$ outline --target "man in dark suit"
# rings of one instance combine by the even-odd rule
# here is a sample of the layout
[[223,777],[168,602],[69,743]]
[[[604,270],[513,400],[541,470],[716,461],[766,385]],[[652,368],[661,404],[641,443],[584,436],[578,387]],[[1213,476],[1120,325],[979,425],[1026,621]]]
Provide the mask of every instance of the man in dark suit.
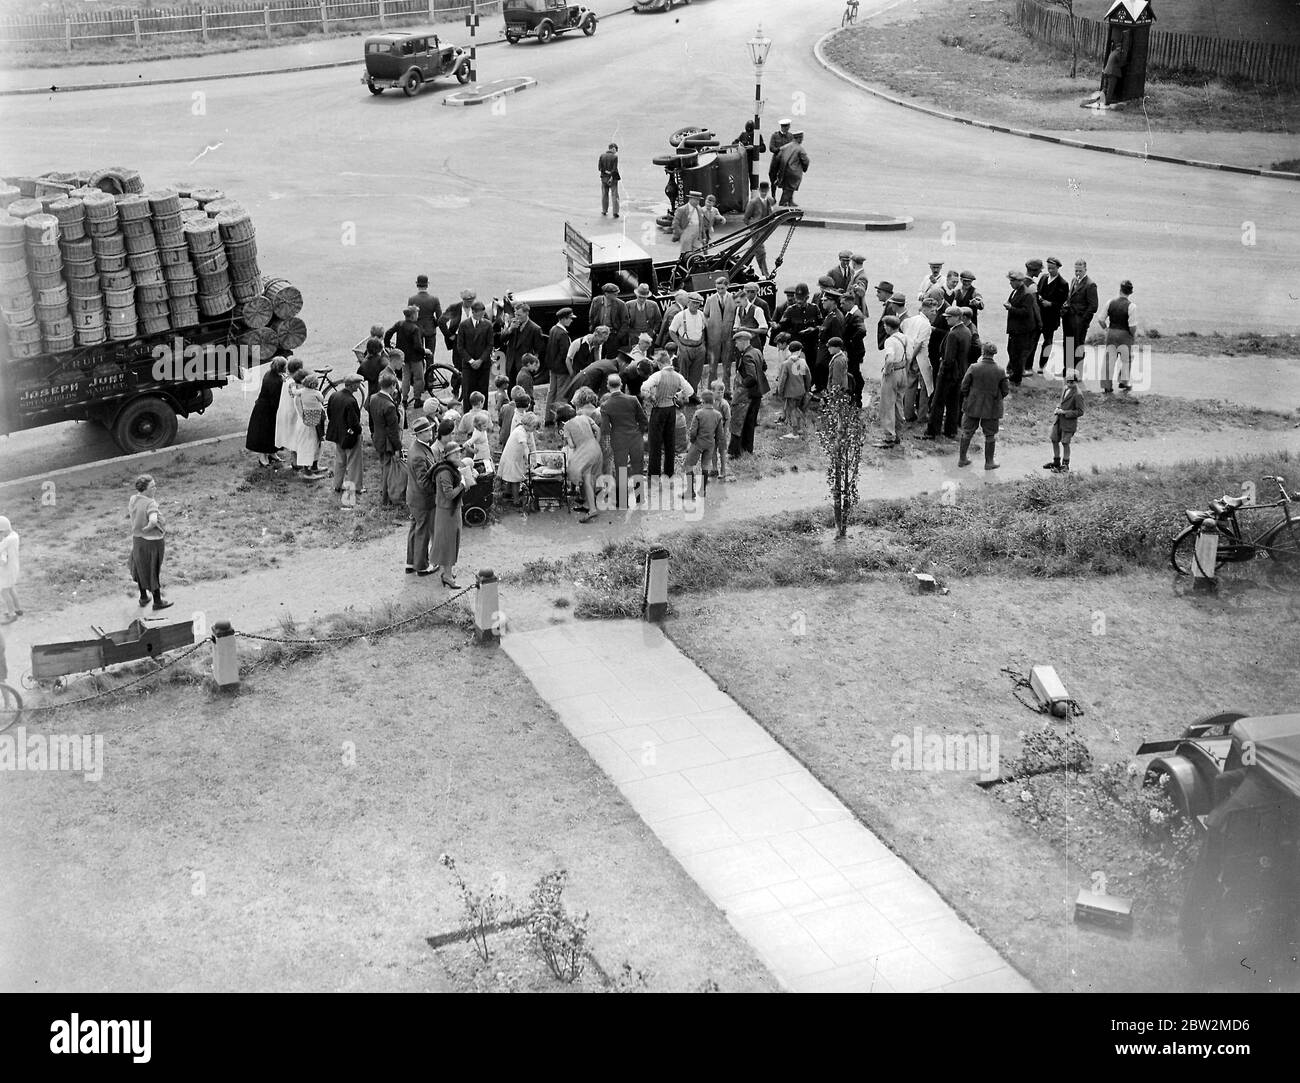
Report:
[[439,323],[447,348],[452,351],[452,367],[459,370],[463,362],[456,352],[456,337],[460,323],[470,318],[472,305],[476,297],[475,291],[467,289],[460,292],[460,301],[447,307],[444,311]]
[[394,398],[397,392],[396,380],[392,373],[385,371],[379,376],[378,391],[369,398],[367,405],[372,444],[379,459],[381,472],[381,506],[388,506],[403,501],[405,494],[405,483],[400,464],[402,449],[402,421]]
[[657,339],[663,315],[658,303],[652,299],[650,286],[646,283],[642,283],[637,286],[634,299],[626,303],[627,324],[625,329],[628,346],[635,344],[641,334],[649,334],[652,343]]
[[826,272],[826,276],[832,280],[832,286],[837,292],[846,293],[853,276],[853,270],[851,262],[853,253],[846,249],[839,252],[837,265]]
[[424,338],[431,360],[436,352],[437,334],[442,313],[442,308],[439,298],[429,293],[428,288],[429,281],[426,275],[420,274],[416,280],[417,292],[408,299],[408,307],[415,307],[418,312],[417,320]]
[[963,308],[971,308],[973,315],[973,322],[977,327],[979,312],[983,310],[984,304],[982,298],[974,284],[976,279],[974,273],[967,270],[960,273],[960,286],[956,292],[952,303]]
[[818,330],[823,318],[819,308],[811,302],[809,287],[804,283],[799,283],[794,289],[794,299],[784,307],[776,327],[778,331],[790,334],[792,338],[801,342],[805,359],[816,359],[818,352]]
[[1099,301],[1097,287],[1087,274],[1087,263],[1083,260],[1076,260],[1074,267],[1074,277],[1069,286],[1065,309],[1062,318],[1062,328],[1065,351],[1063,362],[1065,370],[1076,366],[1082,358],[1089,326],[1099,307]]
[[921,439],[935,440],[941,431],[949,439],[955,438],[958,432],[960,404],[960,390],[966,367],[971,338],[970,330],[964,325],[961,308],[949,305],[944,314],[948,329],[943,341],[940,364],[935,375],[935,388],[928,425]]
[[472,303],[470,318],[459,323],[456,335],[456,353],[463,359],[460,370],[462,379],[461,396],[463,410],[468,411],[470,407],[470,396],[476,391],[480,392],[486,401],[489,389],[495,331],[492,322],[486,318],[486,311],[483,302],[476,300]]
[[[608,378],[619,373],[621,364],[621,358],[596,357],[576,372],[563,390],[563,399],[570,402],[579,389],[585,387],[595,392],[599,395],[606,390]],[[575,369],[577,366],[577,359],[575,355]]]
[[852,295],[846,294],[840,300],[840,312],[843,318],[843,327],[841,337],[844,343],[851,386],[857,404],[861,406],[864,387],[862,368],[865,358],[865,340],[866,334],[865,321]]
[[648,427],[648,418],[638,397],[626,391],[620,377],[612,374],[607,381],[609,393],[600,404],[602,434],[609,438],[617,487],[616,507],[628,508],[629,478],[639,478],[644,472],[644,434]]
[[1012,290],[1004,306],[1007,314],[1006,321],[1008,362],[1007,375],[1011,385],[1019,387],[1027,365],[1031,368],[1033,363],[1032,354],[1041,323],[1035,296],[1026,289],[1027,276],[1024,272],[1013,270],[1007,274]]
[[1049,360],[1054,337],[1061,324],[1069,294],[1069,285],[1059,273],[1060,260],[1050,256],[1046,261],[1047,271],[1039,277],[1037,284],[1037,296],[1042,323],[1042,344],[1039,356],[1039,372],[1044,371]]
[[602,216],[607,215],[611,200],[613,207],[613,217],[617,219],[620,215],[618,184],[621,179],[618,166],[618,146],[614,143],[610,143],[606,152],[602,153],[598,160],[598,171],[601,179],[602,193]]
[[545,349],[546,339],[539,325],[530,319],[530,307],[527,302],[521,301],[515,305],[513,315],[501,335],[505,358],[505,374],[512,389],[516,385],[524,354],[532,353],[541,359]]
[[383,336],[383,345],[390,348],[396,340],[396,347],[402,352],[404,360],[401,391],[403,403],[418,407],[422,401],[424,390],[424,372],[426,360],[433,355],[425,343],[423,334],[417,321],[418,309],[409,305],[404,311],[404,318],[390,327]]
[[818,334],[818,348],[815,361],[811,367],[811,377],[813,392],[819,394],[825,392],[829,380],[831,352],[828,343],[833,338],[842,338],[844,327],[844,319],[838,308],[840,298],[833,292],[824,290],[821,295],[823,317]]
[[363,469],[360,406],[356,391],[365,381],[359,373],[351,373],[344,378],[342,387],[332,393],[326,405],[326,424],[325,440],[335,444],[336,452],[333,472],[334,492],[342,494],[348,487],[350,496],[344,498],[342,506],[350,510],[355,508],[355,496],[362,492]]
[[552,425],[556,419],[555,410],[561,399],[561,393],[573,373],[568,361],[571,344],[569,329],[575,316],[573,309],[565,307],[556,313],[556,322],[549,331],[543,359],[543,367],[549,380],[545,410],[545,425]]
[[994,461],[996,436],[1004,409],[1003,401],[1009,394],[1009,382],[1006,374],[994,359],[998,348],[992,343],[984,343],[980,361],[970,367],[963,379],[960,388],[962,408],[961,436],[958,467],[971,465],[967,453],[976,427],[982,429],[984,437],[985,470],[997,469],[999,464]]
[[606,283],[602,290],[602,294],[591,301],[588,317],[588,328],[603,326],[609,328],[609,335],[603,346],[605,357],[614,357],[629,344],[626,338],[628,323],[627,304],[619,298],[619,287],[613,283]]
[[433,473],[436,460],[432,446],[435,435],[432,421],[426,417],[420,417],[413,423],[413,436],[406,460],[407,482],[406,497],[411,519],[408,529],[405,573],[425,576],[436,570],[430,566],[430,554],[435,512],[435,484]]
[[906,304],[905,296],[895,293],[893,284],[888,281],[881,281],[876,288],[877,298],[882,307],[877,324],[877,350],[883,350],[885,341],[890,333],[885,327],[883,321],[885,316],[890,315],[897,317],[901,320]]

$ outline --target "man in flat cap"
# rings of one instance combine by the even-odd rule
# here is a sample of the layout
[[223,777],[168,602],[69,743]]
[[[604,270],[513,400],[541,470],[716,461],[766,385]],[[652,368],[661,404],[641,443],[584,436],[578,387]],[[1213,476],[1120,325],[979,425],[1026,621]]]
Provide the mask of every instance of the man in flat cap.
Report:
[[984,343],[979,361],[970,367],[963,378],[960,393],[963,411],[958,466],[963,467],[971,464],[967,453],[976,428],[980,428],[984,435],[984,470],[993,470],[998,468],[995,458],[996,435],[1004,412],[1004,400],[1009,394],[1008,377],[996,362],[997,347],[992,343]]
[[343,386],[332,393],[326,405],[327,422],[325,439],[335,445],[335,457],[333,473],[334,491],[343,495],[342,506],[350,511],[354,508],[356,495],[362,491],[362,479],[361,410],[356,391],[366,381],[358,372],[344,377]]
[[605,152],[598,158],[598,171],[600,176],[602,189],[602,216],[606,215],[612,200],[613,217],[617,219],[620,215],[618,184],[621,178],[618,166],[618,145],[611,142]]
[[1054,337],[1061,324],[1066,302],[1069,294],[1069,285],[1060,273],[1061,260],[1049,256],[1046,261],[1046,272],[1039,277],[1037,284],[1037,299],[1042,322],[1042,343],[1039,355],[1039,373],[1043,372],[1049,361]]
[[859,408],[863,405],[864,380],[862,371],[866,350],[866,326],[864,318],[853,294],[845,294],[840,300],[840,312],[843,319],[843,328],[841,334],[844,344],[850,383],[850,389]]
[[[851,272],[848,291],[853,292],[856,284],[861,283],[865,286],[869,285],[869,279],[865,267],[865,256],[860,253],[852,253],[850,259]],[[863,313],[865,318],[867,313],[864,308]]]
[[1006,375],[1011,385],[1019,387],[1027,364],[1032,366],[1032,353],[1041,324],[1036,299],[1025,289],[1027,277],[1023,271],[1011,270],[1006,274],[1010,285],[1010,294],[1004,305],[1007,315],[1006,327],[1008,364]]
[[[745,225],[749,226],[772,214],[775,209],[775,203],[771,193],[770,183],[764,179],[758,185],[747,203],[743,220]],[[756,263],[763,278],[770,278],[767,261],[765,245],[760,244],[753,251],[752,260]]]
[[571,345],[570,327],[575,317],[573,309],[565,306],[556,313],[556,322],[549,331],[543,358],[543,368],[549,379],[545,409],[545,422],[548,426],[556,422],[556,408],[561,400],[561,393],[574,373],[568,361]]
[[847,249],[843,249],[838,254],[838,263],[825,274],[831,279],[833,288],[842,293],[847,293],[853,276],[852,259],[853,253]]
[[437,434],[430,419],[421,415],[414,422],[412,428],[413,438],[406,456],[406,500],[410,516],[406,553],[406,574],[431,575],[430,557],[435,511],[435,483],[433,475],[436,458],[432,446]]
[[589,309],[588,326],[593,328],[604,325],[610,329],[609,338],[605,341],[603,356],[607,358],[616,357],[618,353],[628,345],[628,316],[627,305],[619,296],[619,286],[611,282],[605,284],[602,288],[601,294],[592,301]]
[[693,389],[692,397],[700,387],[707,356],[707,320],[702,310],[703,298],[699,293],[690,293],[687,297],[687,308],[675,315],[669,328],[671,337],[678,347],[676,363],[678,371]]
[[793,133],[793,139],[783,147],[776,157],[777,179],[781,187],[780,206],[797,206],[794,200],[794,194],[799,190],[805,173],[810,166],[810,159],[803,146],[804,131],[798,130]]
[[960,285],[954,297],[953,303],[959,307],[972,309],[973,321],[977,326],[979,312],[983,310],[984,304],[982,297],[974,285],[976,278],[973,272],[967,270],[960,273]]
[[877,349],[882,350],[888,333],[885,329],[883,321],[885,316],[892,315],[901,318],[905,305],[902,295],[897,294],[891,282],[882,280],[876,286],[876,296],[882,307],[877,326]]
[[733,338],[733,377],[731,411],[731,434],[728,454],[733,460],[744,453],[752,454],[754,450],[754,436],[763,397],[770,390],[765,371],[765,364],[761,354],[752,344],[752,335],[748,329],[735,331]]
[[964,324],[961,308],[949,305],[942,313],[948,329],[942,341],[942,354],[935,378],[935,388],[926,432],[920,438],[933,441],[941,434],[951,440],[957,436],[960,419],[960,385],[966,371],[971,340],[971,332]]
[[769,150],[772,156],[769,165],[769,180],[773,193],[779,188],[778,177],[778,162],[779,154],[783,147],[793,140],[793,135],[791,129],[792,122],[790,118],[780,118],[778,130],[773,134],[769,142]]
[[941,285],[942,270],[944,265],[943,261],[929,261],[929,273],[924,277],[916,295],[916,300],[920,303],[933,288]]
[[704,212],[702,205],[703,195],[697,190],[693,190],[688,193],[687,202],[677,209],[673,217],[672,236],[674,241],[680,241],[680,252],[683,257],[704,246],[705,225]]

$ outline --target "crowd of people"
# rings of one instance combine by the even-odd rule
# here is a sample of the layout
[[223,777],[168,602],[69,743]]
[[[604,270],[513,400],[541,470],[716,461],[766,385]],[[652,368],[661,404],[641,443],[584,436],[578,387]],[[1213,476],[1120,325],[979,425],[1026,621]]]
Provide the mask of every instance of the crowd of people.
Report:
[[[769,395],[780,409],[781,440],[806,440],[830,390],[839,389],[865,410],[868,350],[879,363],[879,448],[897,448],[908,426],[921,441],[957,440],[959,466],[970,465],[968,452],[976,431],[983,432],[984,468],[996,470],[995,447],[1004,400],[1025,380],[1044,375],[1060,333],[1063,388],[1053,415],[1051,471],[1069,470],[1071,442],[1085,408],[1077,361],[1099,308],[1097,287],[1080,259],[1070,280],[1061,275],[1059,259],[1033,260],[1007,274],[1007,293],[996,329],[973,273],[933,262],[917,287],[907,292],[886,279],[870,284],[863,255],[845,249],[813,290],[804,282],[784,289],[784,301],[771,312],[753,281],[736,290],[723,274],[707,295],[681,289],[663,308],[644,283],[626,300],[612,283],[589,302],[586,334],[574,337],[575,310],[563,307],[545,332],[522,301],[505,317],[466,290],[445,310],[422,274],[398,322],[371,327],[357,366],[327,398],[298,358],[278,358],[269,366],[250,419],[247,446],[264,466],[288,469],[308,482],[331,478],[342,507],[352,508],[364,492],[362,447],[367,430],[379,466],[378,503],[410,511],[407,570],[454,583],[463,499],[485,485],[510,506],[520,507],[533,456],[559,443],[576,512],[588,523],[601,509],[635,507],[647,487],[684,469],[690,494],[734,477],[732,463],[753,452],[758,419]],[[1129,390],[1127,357],[1138,326],[1127,280],[1100,320],[1107,342],[1102,391]],[[321,470],[321,445],[334,445],[332,472]],[[989,332],[1005,332],[1005,366]],[[435,365],[440,342],[452,353],[450,366]],[[613,505],[606,500],[603,479],[615,480]]]

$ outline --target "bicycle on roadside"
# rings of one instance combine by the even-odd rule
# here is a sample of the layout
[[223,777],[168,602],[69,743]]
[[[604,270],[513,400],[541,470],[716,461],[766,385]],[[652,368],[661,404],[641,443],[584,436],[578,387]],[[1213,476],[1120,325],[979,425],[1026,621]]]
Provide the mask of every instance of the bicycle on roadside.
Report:
[[0,734],[22,721],[23,715],[23,698],[17,690],[4,683],[0,683]]
[[858,14],[859,4],[859,0],[847,0],[841,23],[842,28],[850,25],[856,23]]
[[[1179,575],[1192,575],[1197,563],[1195,548],[1197,537],[1206,521],[1213,521],[1219,535],[1216,564],[1245,563],[1265,556],[1278,568],[1300,575],[1300,514],[1292,514],[1292,504],[1300,501],[1300,492],[1291,495],[1286,488],[1285,477],[1266,475],[1263,481],[1275,483],[1280,493],[1280,500],[1262,504],[1249,503],[1245,497],[1226,496],[1211,502],[1208,510],[1187,509],[1185,513],[1188,524],[1173,540],[1170,557],[1171,566]],[[1256,532],[1246,533],[1238,517],[1241,511],[1263,511],[1268,509],[1280,509],[1280,519]]]

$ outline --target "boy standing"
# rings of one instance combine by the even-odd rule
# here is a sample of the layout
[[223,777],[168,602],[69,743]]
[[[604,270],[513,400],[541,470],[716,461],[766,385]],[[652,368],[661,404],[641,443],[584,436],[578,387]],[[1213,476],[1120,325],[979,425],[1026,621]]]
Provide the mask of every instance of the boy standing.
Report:
[[693,498],[695,494],[695,464],[702,461],[703,484],[701,490],[702,495],[707,493],[707,481],[711,473],[717,474],[717,447],[726,435],[722,415],[714,408],[714,392],[705,389],[700,395],[701,404],[691,418],[687,433],[689,448],[685,464],[685,470],[689,479],[689,494]]
[[1069,472],[1070,446],[1073,436],[1077,430],[1078,420],[1084,413],[1083,396],[1078,384],[1079,374],[1077,367],[1070,367],[1067,372],[1060,402],[1054,412],[1054,418],[1049,437],[1052,443],[1053,461],[1044,465],[1044,469],[1056,472]]
[[804,357],[801,343],[793,339],[789,344],[787,358],[781,363],[776,382],[776,393],[783,400],[784,408],[782,419],[791,428],[791,432],[783,435],[781,439],[800,439],[804,434],[804,410],[811,382],[811,371]]

